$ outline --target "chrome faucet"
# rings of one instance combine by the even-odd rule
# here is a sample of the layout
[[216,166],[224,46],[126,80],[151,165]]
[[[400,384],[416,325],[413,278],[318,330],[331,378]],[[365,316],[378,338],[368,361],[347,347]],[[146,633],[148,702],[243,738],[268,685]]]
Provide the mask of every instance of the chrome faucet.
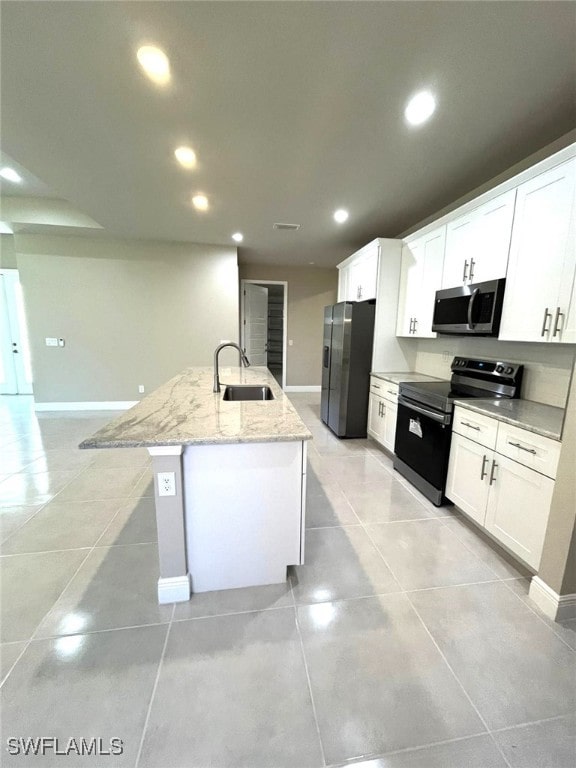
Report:
[[250,363],[244,352],[239,345],[233,342],[227,342],[219,345],[216,349],[214,355],[214,379],[213,392],[218,393],[221,391],[219,378],[218,357],[221,350],[226,347],[232,347],[237,349],[240,354],[241,360],[245,367],[249,367]]

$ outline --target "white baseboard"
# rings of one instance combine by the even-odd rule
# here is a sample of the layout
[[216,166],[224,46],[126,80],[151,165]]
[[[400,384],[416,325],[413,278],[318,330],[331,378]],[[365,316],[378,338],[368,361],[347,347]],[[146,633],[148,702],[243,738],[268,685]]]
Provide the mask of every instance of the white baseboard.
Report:
[[550,618],[555,621],[561,621],[576,618],[576,594],[559,595],[553,590],[541,579],[537,576],[534,576],[531,581],[529,592],[529,596],[544,613]]
[[188,574],[182,576],[167,578],[158,578],[158,600],[160,604],[164,604],[176,602],[181,602],[190,600],[190,579]]
[[286,392],[321,392],[321,385],[316,385],[294,386],[290,385],[285,387],[284,390]]
[[133,401],[91,401],[69,402],[48,402],[42,403],[36,402],[34,407],[36,411],[75,411],[88,410],[92,411],[105,410],[125,410],[131,408],[139,402],[137,399]]

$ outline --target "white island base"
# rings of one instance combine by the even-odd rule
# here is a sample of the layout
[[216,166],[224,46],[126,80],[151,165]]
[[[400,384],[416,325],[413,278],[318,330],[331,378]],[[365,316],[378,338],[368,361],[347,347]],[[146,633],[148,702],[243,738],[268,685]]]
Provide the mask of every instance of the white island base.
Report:
[[[306,441],[287,441],[281,442],[217,444],[155,447],[148,449],[153,457],[161,575],[158,584],[159,603],[190,600],[190,592],[202,592],[280,583],[287,579],[287,566],[303,563],[304,552],[306,473]],[[176,477],[176,496],[159,495],[158,473],[174,472]]]

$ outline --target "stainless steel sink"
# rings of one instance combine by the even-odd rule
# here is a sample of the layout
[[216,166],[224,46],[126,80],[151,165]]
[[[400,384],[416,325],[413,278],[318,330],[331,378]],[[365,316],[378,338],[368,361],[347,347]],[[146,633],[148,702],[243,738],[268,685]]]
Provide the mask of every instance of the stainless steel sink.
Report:
[[227,385],[224,391],[223,400],[228,401],[236,401],[273,400],[274,396],[270,388],[265,385]]

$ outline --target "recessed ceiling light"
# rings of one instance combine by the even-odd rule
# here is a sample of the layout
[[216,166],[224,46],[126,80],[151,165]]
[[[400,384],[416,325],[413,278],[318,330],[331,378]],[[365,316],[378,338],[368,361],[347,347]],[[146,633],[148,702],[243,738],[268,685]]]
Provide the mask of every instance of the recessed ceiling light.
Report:
[[409,101],[405,109],[405,117],[408,123],[412,125],[419,125],[428,120],[435,110],[436,104],[434,96],[429,91],[423,91],[414,95]]
[[22,183],[22,177],[13,169],[9,167],[5,167],[0,170],[0,176],[5,179],[11,182],[16,183]]
[[197,194],[192,198],[192,202],[195,208],[200,211],[205,211],[209,208],[209,203],[208,199],[205,195],[201,194]]
[[195,168],[197,160],[195,152],[189,147],[185,146],[181,146],[176,149],[174,153],[176,158],[180,164],[184,167],[188,169]]
[[157,84],[164,85],[168,83],[170,79],[170,65],[169,60],[165,53],[160,49],[154,46],[141,46],[137,52],[137,57],[140,64],[149,78]]
[[242,233],[238,232],[237,232],[232,235],[232,239],[236,242],[238,242],[238,243],[243,241],[243,237]]
[[338,223],[342,223],[346,221],[348,219],[349,215],[348,211],[344,209],[339,209],[334,212],[333,216],[334,220]]

